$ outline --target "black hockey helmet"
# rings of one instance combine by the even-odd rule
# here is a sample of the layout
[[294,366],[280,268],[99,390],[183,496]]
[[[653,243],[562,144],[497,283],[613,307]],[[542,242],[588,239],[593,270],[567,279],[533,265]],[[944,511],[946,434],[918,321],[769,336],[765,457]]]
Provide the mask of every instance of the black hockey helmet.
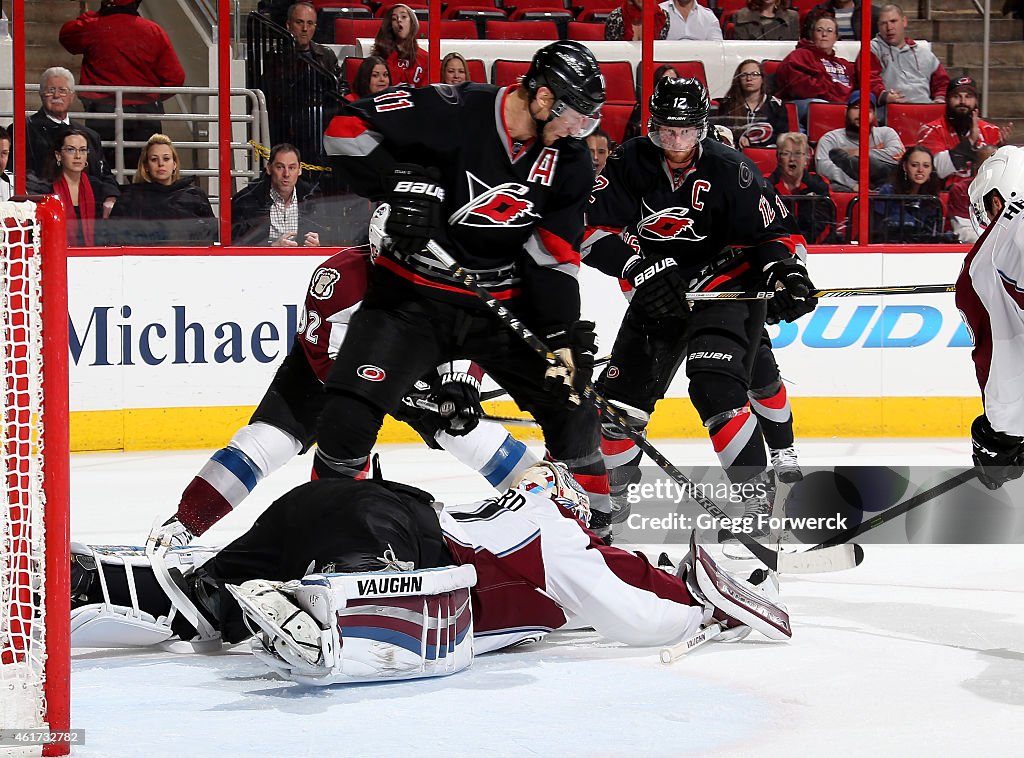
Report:
[[710,103],[707,91],[698,79],[690,78],[661,78],[655,85],[649,104],[650,116],[648,126],[649,133],[654,133],[657,126],[674,127],[696,127],[698,131],[698,140],[703,140],[708,135]]
[[592,52],[578,41],[560,40],[543,47],[535,53],[530,66],[523,78],[523,86],[533,96],[542,85],[550,89],[558,100],[583,115],[598,118],[600,110],[606,99],[605,82],[598,63]]

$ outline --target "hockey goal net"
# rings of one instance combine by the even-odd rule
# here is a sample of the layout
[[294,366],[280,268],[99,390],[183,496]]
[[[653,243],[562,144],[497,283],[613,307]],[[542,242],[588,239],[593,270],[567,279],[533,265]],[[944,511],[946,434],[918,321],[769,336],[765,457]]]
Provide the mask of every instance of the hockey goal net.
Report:
[[[0,755],[21,754],[65,755],[68,743],[53,742],[40,747],[40,731],[67,732],[69,724],[70,662],[69,631],[70,599],[69,576],[68,397],[67,278],[63,208],[54,196],[34,202],[0,202],[0,385],[3,391],[0,442],[3,470],[0,479],[0,731]],[[13,735],[14,731],[36,732],[27,738]]]

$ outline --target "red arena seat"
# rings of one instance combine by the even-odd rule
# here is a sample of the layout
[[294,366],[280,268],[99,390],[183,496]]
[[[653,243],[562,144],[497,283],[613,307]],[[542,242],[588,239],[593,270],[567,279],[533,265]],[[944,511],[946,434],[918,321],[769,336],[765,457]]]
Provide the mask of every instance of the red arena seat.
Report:
[[381,24],[380,19],[356,19],[340,18],[335,20],[335,44],[342,45],[357,45],[357,38],[375,38]]
[[613,141],[617,144],[623,141],[626,126],[633,111],[634,105],[612,103],[603,105],[600,128],[606,132]]
[[503,60],[499,59],[494,61],[492,69],[491,83],[497,86],[505,86],[515,83],[519,78],[525,74],[529,67],[530,61],[519,61]]
[[568,25],[568,39],[580,41],[604,41],[605,25],[601,23],[571,21]]
[[846,105],[841,103],[833,103],[813,102],[809,104],[807,134],[810,142],[816,144],[825,133],[839,128],[843,128],[845,124]]
[[[660,66],[667,63],[673,67],[680,78],[696,78],[707,88],[707,79],[703,62],[699,61],[684,61],[680,62],[656,61],[653,68],[656,69]],[[639,87],[641,72],[641,64],[637,64],[637,82]]]
[[632,66],[628,61],[616,61],[612,62],[600,62],[600,68],[605,78],[606,88],[606,97],[608,102],[622,102],[632,104],[636,99],[636,92],[633,81]]
[[925,123],[939,119],[945,114],[945,103],[908,104],[900,103],[893,103],[886,106],[886,125],[894,129],[898,134],[903,144],[907,146],[918,143],[920,127]]
[[767,177],[773,173],[777,165],[777,154],[775,148],[752,148],[748,147],[743,149],[743,153],[753,161],[764,176]]
[[501,39],[516,40],[557,40],[559,37],[557,25],[552,21],[509,21],[487,20],[485,27],[485,38],[491,40]]

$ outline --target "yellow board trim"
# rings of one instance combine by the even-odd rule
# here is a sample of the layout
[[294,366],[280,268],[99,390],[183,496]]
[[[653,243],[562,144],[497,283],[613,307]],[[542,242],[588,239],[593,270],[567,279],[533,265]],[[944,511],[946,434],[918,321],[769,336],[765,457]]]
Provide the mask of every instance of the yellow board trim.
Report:
[[[983,410],[977,397],[815,398],[792,398],[796,438],[925,437],[969,437],[971,421]],[[70,413],[71,451],[125,450],[130,451],[193,448],[216,448],[225,445],[237,429],[246,424],[254,408],[250,406],[138,409],[115,411],[81,411]],[[707,435],[688,399],[669,398],[660,402],[649,429],[650,438],[699,438]],[[411,428],[388,417],[378,440],[391,443],[416,442],[419,438]],[[487,402],[487,412],[499,415],[521,415],[513,402]],[[526,427],[511,427],[514,437],[525,440],[541,440],[540,430]]]

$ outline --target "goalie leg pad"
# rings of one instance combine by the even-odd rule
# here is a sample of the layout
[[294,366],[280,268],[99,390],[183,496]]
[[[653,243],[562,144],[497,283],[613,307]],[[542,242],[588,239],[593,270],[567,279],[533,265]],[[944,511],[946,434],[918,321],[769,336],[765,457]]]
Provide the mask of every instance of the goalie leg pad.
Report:
[[288,680],[315,686],[448,675],[470,666],[473,656],[472,612],[469,589],[477,579],[472,565],[420,570],[311,575],[289,583],[248,582],[240,587],[228,586],[247,617],[260,631],[252,643],[254,654]]

